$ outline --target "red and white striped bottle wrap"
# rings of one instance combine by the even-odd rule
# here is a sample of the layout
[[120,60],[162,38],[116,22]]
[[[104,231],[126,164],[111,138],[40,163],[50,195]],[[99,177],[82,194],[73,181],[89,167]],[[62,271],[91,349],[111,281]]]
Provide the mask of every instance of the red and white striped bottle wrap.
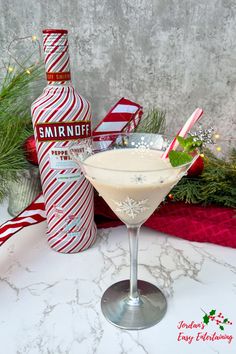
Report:
[[63,30],[46,30],[44,34],[45,61],[47,70],[47,77],[53,85],[49,85],[45,88],[43,94],[32,104],[32,115],[42,186],[44,197],[48,228],[47,236],[50,247],[56,251],[66,253],[75,253],[85,250],[95,242],[96,236],[96,226],[94,222],[94,211],[93,188],[81,173],[80,169],[70,158],[68,154],[68,148],[72,141],[88,137],[91,133],[91,111],[89,102],[78,94],[70,84],[63,84],[70,80],[69,61],[67,38],[67,32]]

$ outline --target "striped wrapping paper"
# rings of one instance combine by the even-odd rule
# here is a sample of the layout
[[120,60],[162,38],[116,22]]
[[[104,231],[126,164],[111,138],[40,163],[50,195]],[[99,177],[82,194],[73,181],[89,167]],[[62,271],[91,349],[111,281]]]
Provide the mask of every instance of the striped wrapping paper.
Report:
[[[98,125],[93,131],[93,135],[103,134],[112,132],[131,131],[138,125],[141,119],[143,112],[141,106],[125,98],[121,98],[109,111],[102,121]],[[10,237],[25,227],[44,221],[46,217],[42,192],[28,207],[17,216],[1,225],[0,230],[0,246],[4,244]]]
[[121,98],[110,110],[105,117],[96,127],[93,132],[93,135],[106,134],[114,133],[123,131],[128,132],[133,131],[138,125],[141,119],[143,112],[142,107],[138,104],[131,101],[125,98]]
[[6,241],[13,235],[25,227],[28,226],[39,223],[45,220],[46,216],[44,206],[44,201],[42,193],[41,192],[34,201],[24,210],[17,216],[1,225],[0,230],[0,247]]

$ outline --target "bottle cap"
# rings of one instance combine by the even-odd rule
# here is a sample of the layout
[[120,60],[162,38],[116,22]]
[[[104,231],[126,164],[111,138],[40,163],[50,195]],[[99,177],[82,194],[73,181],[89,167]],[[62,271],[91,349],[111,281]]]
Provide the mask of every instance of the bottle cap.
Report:
[[43,34],[49,33],[47,34],[55,33],[60,34],[58,33],[63,34],[68,34],[68,31],[64,29],[45,29],[41,32],[43,32]]

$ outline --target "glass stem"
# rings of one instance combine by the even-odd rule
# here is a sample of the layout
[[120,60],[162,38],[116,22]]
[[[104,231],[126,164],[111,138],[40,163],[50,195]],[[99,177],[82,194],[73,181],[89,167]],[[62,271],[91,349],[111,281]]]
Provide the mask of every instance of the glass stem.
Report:
[[138,256],[138,238],[139,234],[140,226],[129,226],[127,225],[129,239],[130,255],[130,292],[129,296],[130,304],[133,305],[140,303],[140,299],[137,284],[137,276]]

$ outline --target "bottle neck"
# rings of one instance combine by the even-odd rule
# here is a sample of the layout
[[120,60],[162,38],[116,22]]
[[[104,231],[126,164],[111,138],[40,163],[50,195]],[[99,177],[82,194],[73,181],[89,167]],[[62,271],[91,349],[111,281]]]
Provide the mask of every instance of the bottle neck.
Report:
[[46,78],[49,85],[57,86],[64,85],[71,85],[71,78],[69,56],[68,39],[67,34],[55,33],[46,33],[44,36],[44,47],[43,45],[45,56],[45,62]]

